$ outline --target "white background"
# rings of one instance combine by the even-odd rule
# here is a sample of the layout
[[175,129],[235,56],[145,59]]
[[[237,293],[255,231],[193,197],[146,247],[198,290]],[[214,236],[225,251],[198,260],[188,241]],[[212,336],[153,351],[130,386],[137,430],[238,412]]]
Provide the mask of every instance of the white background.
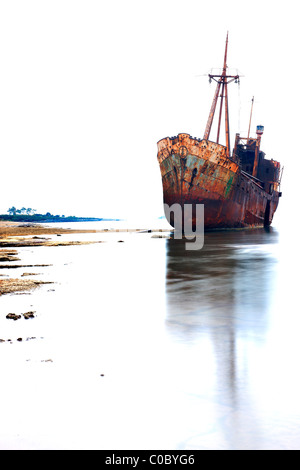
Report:
[[247,135],[252,95],[255,99],[252,123],[252,135],[258,123],[266,126],[261,147],[269,157],[279,161],[285,166],[282,187],[283,195],[277,217],[289,217],[294,210],[292,204],[297,196],[299,101],[297,82],[299,74],[299,53],[298,7],[296,1],[262,1],[243,2],[234,0],[209,2],[190,0],[180,1],[158,0],[145,1],[59,0],[0,0],[0,213],[5,213],[10,206],[31,207],[42,213],[100,217],[159,216],[163,214],[161,180],[156,156],[158,139],[184,131],[202,139],[215,87],[205,76],[213,67],[222,67],[226,34],[229,30],[228,68],[235,74],[237,69],[241,76],[241,85],[232,84],[229,91],[231,142],[233,146],[235,131]]

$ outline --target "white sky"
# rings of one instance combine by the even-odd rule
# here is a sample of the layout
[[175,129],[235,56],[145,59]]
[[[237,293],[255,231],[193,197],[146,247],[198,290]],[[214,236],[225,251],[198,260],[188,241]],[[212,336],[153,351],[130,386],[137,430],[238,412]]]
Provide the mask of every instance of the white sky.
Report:
[[291,192],[296,189],[299,154],[299,94],[296,81],[299,75],[299,22],[298,1],[229,1],[109,0],[0,0],[0,158],[1,164],[0,213],[5,213],[10,206],[31,207],[40,212],[80,216],[117,217],[140,214],[148,216],[163,215],[161,179],[157,159],[157,140],[183,131],[202,138],[215,88],[204,75],[213,67],[222,67],[226,34],[229,30],[228,67],[242,75],[240,88],[235,84],[230,85],[229,96],[232,146],[237,131],[247,135],[252,95],[255,99],[252,123],[253,135],[257,124],[264,124],[265,130],[261,147],[269,157],[281,161],[285,168],[282,188],[284,195],[281,204],[289,210],[294,199]]

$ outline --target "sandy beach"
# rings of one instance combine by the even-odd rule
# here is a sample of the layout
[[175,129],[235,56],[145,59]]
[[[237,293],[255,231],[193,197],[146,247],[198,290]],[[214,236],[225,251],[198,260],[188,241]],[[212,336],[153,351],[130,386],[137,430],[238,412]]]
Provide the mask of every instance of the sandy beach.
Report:
[[[8,263],[12,262],[19,261],[18,252],[16,248],[27,246],[54,246],[86,244],[93,242],[73,241],[65,241],[61,242],[60,240],[54,241],[46,237],[52,235],[60,236],[69,233],[82,233],[82,231],[77,231],[59,228],[53,228],[32,224],[22,224],[15,222],[0,221],[0,261],[2,262],[0,266],[0,296],[6,294],[27,291],[34,289],[44,283],[43,281],[28,279],[16,279],[12,278],[6,279],[1,279],[1,269],[9,268],[9,264],[4,264],[4,262]],[[41,265],[31,265],[15,264],[10,267],[22,267],[26,268],[35,267]],[[86,231],[90,233],[95,231]]]
[[[24,223],[4,221],[0,221],[0,263],[0,296],[4,294],[26,291],[34,289],[44,283],[41,281],[26,279],[1,279],[1,269],[10,268],[23,268],[38,267],[42,265],[15,264],[10,266],[4,262],[10,263],[11,262],[20,261],[17,248],[26,247],[50,246],[54,247],[61,246],[84,245],[104,242],[100,239],[91,241],[73,240],[61,240],[61,235],[89,234],[96,233],[119,232],[136,232],[143,231],[143,229],[110,229],[96,230],[72,229],[57,227],[55,228],[37,224]],[[160,229],[155,231],[161,232],[166,230]],[[53,236],[58,238],[53,240]]]
[[295,300],[297,278],[289,279],[288,250],[284,232],[259,230],[233,232],[207,233],[203,250],[185,251],[185,241],[174,239],[163,225],[153,221],[148,227],[126,229],[123,223],[110,224],[33,225],[2,222],[0,228],[0,299],[1,399],[0,449],[299,449],[299,403],[300,383],[298,370],[299,344],[298,337],[299,317],[294,309],[286,309],[285,297]]
[[[39,224],[23,223],[16,222],[0,221],[0,242],[4,242],[6,238],[26,236],[50,235],[72,233],[81,233],[85,231],[79,230],[66,229],[58,227],[58,228],[47,227]],[[86,230],[85,232],[91,233],[95,233],[97,230]]]

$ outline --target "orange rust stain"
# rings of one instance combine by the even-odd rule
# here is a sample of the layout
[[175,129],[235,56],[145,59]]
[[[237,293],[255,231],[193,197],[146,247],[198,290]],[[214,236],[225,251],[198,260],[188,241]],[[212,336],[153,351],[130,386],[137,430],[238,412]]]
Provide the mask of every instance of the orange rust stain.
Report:
[[264,225],[268,205],[268,222],[271,223],[273,215],[277,207],[279,197],[266,194],[256,183],[242,175],[238,164],[226,156],[226,147],[207,140],[196,139],[187,134],[180,134],[173,138],[166,137],[158,142],[158,159],[162,175],[164,195],[164,202],[170,206],[175,203],[183,204],[188,203],[196,204],[203,203],[205,207],[205,224],[206,228],[215,227],[235,227]]

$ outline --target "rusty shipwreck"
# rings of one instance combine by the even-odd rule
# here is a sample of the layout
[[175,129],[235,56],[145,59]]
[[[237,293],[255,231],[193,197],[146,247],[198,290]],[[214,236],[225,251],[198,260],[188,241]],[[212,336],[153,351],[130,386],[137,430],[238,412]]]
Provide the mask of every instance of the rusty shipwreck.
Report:
[[[164,203],[170,207],[174,204],[180,204],[182,208],[187,204],[193,204],[193,223],[196,212],[195,208],[197,204],[204,204],[204,229],[225,229],[270,226],[281,195],[280,186],[282,171],[279,162],[265,158],[265,153],[260,150],[261,138],[264,129],[262,125],[256,127],[256,138],[242,137],[236,133],[234,148],[231,154],[230,147],[229,118],[228,107],[228,84],[239,79],[239,75],[227,75],[227,60],[228,38],[227,34],[225,49],[224,63],[221,75],[209,75],[209,79],[216,81],[217,85],[210,111],[203,139],[192,137],[185,132],[173,137],[162,138],[158,143],[158,160],[160,167],[162,179]],[[210,133],[216,109],[219,102],[219,116],[216,142],[209,140]],[[219,140],[222,112],[223,107],[225,112],[225,127],[226,145],[219,144]],[[171,210],[170,215],[166,213],[169,223],[174,226],[174,215]]]

